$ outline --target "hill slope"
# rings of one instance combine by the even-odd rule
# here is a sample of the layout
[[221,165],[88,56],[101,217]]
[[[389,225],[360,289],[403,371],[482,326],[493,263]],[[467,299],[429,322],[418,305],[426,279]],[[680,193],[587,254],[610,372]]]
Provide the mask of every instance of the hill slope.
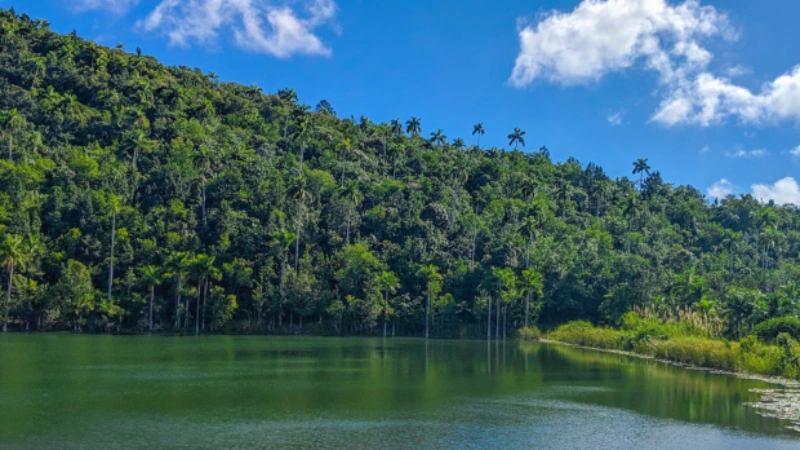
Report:
[[695,188],[669,185],[641,160],[633,180],[608,178],[598,166],[571,160],[554,163],[545,148],[532,152],[481,149],[434,133],[424,139],[417,119],[386,124],[337,118],[326,101],[309,111],[288,88],[274,96],[186,68],[164,67],[156,59],[53,33],[45,23],[0,10],[0,136],[5,150],[0,165],[0,232],[5,278],[13,280],[7,312],[10,328],[24,330],[145,331],[152,325],[157,330],[195,331],[379,333],[385,321],[390,333],[422,334],[428,322],[432,335],[485,335],[490,310],[492,327],[510,333],[528,321],[551,324],[582,318],[614,324],[630,309],[663,318],[688,318],[711,333],[736,336],[764,318],[798,313],[799,214],[795,208],[762,205],[749,195],[709,205]]

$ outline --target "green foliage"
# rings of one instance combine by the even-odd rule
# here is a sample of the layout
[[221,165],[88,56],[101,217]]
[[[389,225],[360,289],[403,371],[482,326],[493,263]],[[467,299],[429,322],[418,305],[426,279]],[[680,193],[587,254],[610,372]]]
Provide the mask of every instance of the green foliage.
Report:
[[753,333],[757,338],[763,342],[775,342],[777,337],[782,333],[788,334],[791,338],[796,340],[800,339],[800,320],[796,317],[776,317],[757,324],[753,329]]
[[[153,331],[186,333],[191,323],[202,330],[233,332],[379,334],[379,325],[403,335],[463,336],[487,336],[489,302],[511,335],[532,323],[550,328],[574,319],[624,327],[622,332],[603,328],[575,330],[585,343],[624,348],[653,347],[679,336],[740,338],[765,319],[797,315],[800,301],[798,250],[800,246],[800,210],[761,203],[749,195],[709,204],[696,188],[668,184],[644,158],[634,162],[633,179],[609,177],[597,164],[554,160],[546,146],[531,152],[524,146],[537,137],[508,125],[508,149],[470,146],[452,130],[425,129],[419,117],[375,123],[367,118],[338,118],[332,104],[322,100],[315,111],[300,103],[292,88],[265,94],[260,89],[222,81],[187,67],[166,67],[153,58],[54,33],[44,23],[0,9],[0,107],[0,136],[13,147],[0,158],[0,243],[17,242],[13,258],[4,246],[2,265],[9,329],[148,332],[153,302]],[[477,145],[486,131],[480,122],[471,129]],[[95,293],[111,284],[111,293],[101,302]],[[644,323],[630,324],[629,311],[637,311]],[[112,231],[115,235],[112,284],[110,278]]]
[[520,340],[527,341],[534,341],[538,340],[542,337],[542,333],[537,327],[533,326],[527,326],[519,329],[517,335]]

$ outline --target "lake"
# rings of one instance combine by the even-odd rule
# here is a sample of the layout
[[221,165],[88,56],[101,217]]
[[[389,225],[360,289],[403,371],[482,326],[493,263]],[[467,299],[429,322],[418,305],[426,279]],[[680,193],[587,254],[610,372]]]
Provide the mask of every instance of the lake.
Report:
[[759,399],[748,389],[770,387],[762,382],[679,368],[648,360],[546,344],[509,342],[488,344],[484,341],[446,341],[411,339],[206,336],[202,337],[94,336],[50,335],[0,335],[0,448],[422,448],[451,449],[520,448],[553,449],[571,448],[666,449],[800,449],[800,436],[785,429],[786,422],[761,417],[742,403]]

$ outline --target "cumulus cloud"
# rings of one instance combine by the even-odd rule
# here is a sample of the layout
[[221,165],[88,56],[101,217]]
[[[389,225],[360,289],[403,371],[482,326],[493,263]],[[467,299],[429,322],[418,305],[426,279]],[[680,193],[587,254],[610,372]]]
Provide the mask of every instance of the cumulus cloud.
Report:
[[772,184],[754,184],[752,187],[753,195],[760,200],[764,202],[774,201],[775,203],[780,205],[789,204],[800,205],[800,186],[794,178],[790,177],[786,177]]
[[230,33],[239,47],[250,51],[267,54],[280,58],[286,58],[298,54],[329,56],[332,52],[315,33],[318,28],[332,23],[338,9],[334,0],[307,0],[301,8],[294,8],[288,4],[279,5],[267,0],[162,0],[154,10],[136,25],[144,31],[165,33],[172,45],[187,46],[192,44],[213,45],[223,32]]
[[746,158],[761,157],[769,155],[768,151],[764,149],[746,150],[739,149],[733,152],[726,152],[725,155],[730,158]]
[[707,190],[707,197],[714,199],[721,199],[733,194],[734,190],[734,185],[727,179],[723,178],[716,182],[711,185]]
[[696,0],[688,0],[679,4],[671,4],[664,0],[583,0],[572,12],[547,12],[536,23],[523,26],[519,32],[520,50],[509,81],[513,86],[524,87],[541,78],[564,86],[597,82],[609,73],[626,71],[637,65],[657,74],[663,100],[651,120],[667,126],[686,124],[709,126],[733,117],[744,123],[761,124],[783,120],[800,120],[800,65],[762,86],[757,93],[733,83],[730,78],[743,74],[743,67],[728,68],[726,77],[712,74],[707,68],[714,55],[704,46],[712,37],[733,40],[737,37],[726,16],[712,6],[703,6]]
[[71,5],[76,11],[104,10],[117,14],[124,14],[139,3],[139,0],[72,0]]
[[798,145],[798,146],[792,149],[787,151],[788,154],[794,157],[800,157],[800,145]]

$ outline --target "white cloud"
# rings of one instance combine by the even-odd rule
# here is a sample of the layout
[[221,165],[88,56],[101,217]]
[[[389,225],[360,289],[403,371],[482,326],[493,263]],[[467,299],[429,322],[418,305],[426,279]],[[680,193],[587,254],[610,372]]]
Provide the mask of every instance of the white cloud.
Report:
[[734,185],[727,179],[723,178],[716,182],[711,185],[707,190],[707,197],[714,199],[721,199],[733,194],[734,190]]
[[730,158],[744,158],[763,157],[769,155],[768,151],[764,149],[757,149],[748,151],[739,149],[734,152],[726,152],[725,155]]
[[771,200],[780,205],[789,204],[800,205],[800,186],[793,177],[786,177],[772,184],[754,184],[752,187],[753,195],[763,202],[767,202]]
[[194,43],[202,45],[213,45],[223,30],[231,33],[239,47],[253,52],[269,54],[279,58],[287,58],[295,54],[301,54],[329,56],[332,52],[315,33],[316,29],[333,21],[337,10],[335,0],[305,0],[302,12],[285,4],[279,5],[267,0],[163,0],[148,16],[136,25],[146,32],[159,31],[165,33],[172,45],[188,46]]
[[798,145],[798,146],[788,151],[787,153],[794,157],[800,157],[800,145]]
[[117,14],[124,14],[139,3],[139,0],[74,0],[70,3],[74,10],[78,11],[101,10],[105,10]]
[[710,147],[707,145],[700,149],[699,154],[703,155],[704,154],[708,153],[710,151]]
[[800,121],[800,65],[763,86],[756,92],[731,82],[731,78],[742,74],[746,69],[739,66],[726,68],[727,77],[717,76],[707,70],[713,55],[704,45],[705,41],[715,37],[733,40],[736,34],[725,15],[712,6],[704,6],[695,0],[672,5],[665,0],[583,0],[572,12],[547,12],[536,23],[524,26],[519,30],[520,49],[510,80],[511,85],[523,88],[539,78],[563,85],[587,84],[598,81],[609,73],[626,71],[637,65],[657,73],[663,100],[651,120],[666,126],[685,124],[707,127],[732,118],[742,123],[755,124],[775,123],[784,120]]
[[607,120],[611,126],[619,126],[624,124],[624,119],[625,111],[624,109],[613,113],[609,112],[607,116]]
[[529,25],[519,31],[521,47],[510,81],[516,86],[524,86],[541,77],[563,84],[580,84],[598,80],[608,73],[628,69],[642,59],[648,68],[656,70],[664,81],[671,81],[692,68],[705,66],[713,56],[698,43],[700,39],[715,35],[733,36],[725,16],[712,7],[704,6],[693,0],[672,7],[664,0],[584,0],[570,13],[552,12],[547,14],[535,26]]

